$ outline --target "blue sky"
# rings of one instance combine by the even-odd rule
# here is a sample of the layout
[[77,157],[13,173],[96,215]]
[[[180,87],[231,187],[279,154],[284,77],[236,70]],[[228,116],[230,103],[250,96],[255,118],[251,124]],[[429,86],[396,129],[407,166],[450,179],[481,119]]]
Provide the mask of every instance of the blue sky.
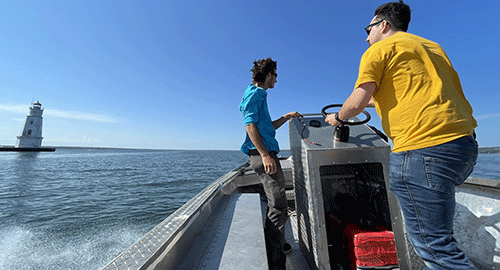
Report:
[[[278,82],[268,95],[271,116],[275,118],[294,110],[304,113],[318,113],[325,105],[343,102],[350,94],[357,76],[359,60],[368,47],[363,27],[370,23],[375,8],[387,1],[212,1],[6,1],[0,2],[0,107],[0,145],[13,145],[20,132],[31,102],[39,100],[44,108],[43,145],[175,149],[239,149],[245,135],[243,123],[238,107],[242,94],[251,81],[251,69],[253,60],[270,57],[278,61]],[[413,12],[409,32],[437,42],[444,48],[460,76],[465,95],[469,99],[479,126],[477,130],[480,147],[500,146],[500,35],[500,2],[496,0],[475,1],[407,0]],[[288,148],[288,126],[284,125],[276,134],[283,150]],[[373,117],[370,124],[382,129],[374,109],[368,109]]]

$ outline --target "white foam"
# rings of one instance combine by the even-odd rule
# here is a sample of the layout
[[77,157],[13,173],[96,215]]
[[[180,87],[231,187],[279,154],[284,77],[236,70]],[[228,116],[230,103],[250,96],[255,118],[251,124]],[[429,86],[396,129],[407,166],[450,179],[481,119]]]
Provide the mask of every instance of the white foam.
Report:
[[73,234],[64,233],[62,237],[57,231],[54,235],[48,232],[35,232],[28,229],[16,227],[4,228],[0,230],[0,269],[100,269],[140,238],[145,233],[138,228],[128,227],[109,227],[97,229],[83,230],[75,230]]

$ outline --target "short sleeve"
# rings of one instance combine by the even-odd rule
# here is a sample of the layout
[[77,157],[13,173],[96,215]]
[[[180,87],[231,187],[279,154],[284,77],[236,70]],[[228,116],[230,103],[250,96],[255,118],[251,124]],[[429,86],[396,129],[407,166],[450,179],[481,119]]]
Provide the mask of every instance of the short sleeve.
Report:
[[243,113],[244,121],[245,126],[250,124],[253,123],[257,123],[259,118],[259,112],[260,112],[259,108],[261,107],[264,100],[263,99],[257,92],[252,93],[252,94],[245,98],[240,107],[240,111]]
[[376,82],[377,88],[380,84],[384,73],[386,62],[385,58],[382,52],[372,47],[367,50],[363,55],[360,62],[358,77],[354,88],[358,88],[360,85],[371,82]]

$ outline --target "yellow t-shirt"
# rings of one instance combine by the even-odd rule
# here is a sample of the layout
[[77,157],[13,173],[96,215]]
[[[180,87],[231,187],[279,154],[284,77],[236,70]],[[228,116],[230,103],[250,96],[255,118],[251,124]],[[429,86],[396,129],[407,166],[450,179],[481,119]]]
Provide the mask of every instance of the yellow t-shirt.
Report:
[[374,44],[362,55],[356,88],[365,83],[374,82],[378,85],[373,98],[377,112],[381,118],[384,131],[393,142],[393,152],[398,152],[419,149],[442,144],[472,133],[477,124],[472,115],[472,108],[464,96],[458,75],[443,49],[436,43],[409,33],[401,32]]

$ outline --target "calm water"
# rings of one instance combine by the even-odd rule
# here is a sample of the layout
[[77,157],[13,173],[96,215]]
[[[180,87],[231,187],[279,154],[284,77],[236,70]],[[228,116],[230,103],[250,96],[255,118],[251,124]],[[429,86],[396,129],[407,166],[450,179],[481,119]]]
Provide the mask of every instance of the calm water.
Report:
[[[0,269],[100,269],[210,183],[247,160],[246,156],[238,151],[166,151],[83,149],[60,149],[52,153],[26,153],[4,152],[0,154]],[[500,154],[482,154],[472,176],[500,180]]]
[[152,151],[118,150],[59,149],[52,153],[0,153],[0,269],[98,269],[102,267],[210,183],[247,160],[244,154],[237,151]]

